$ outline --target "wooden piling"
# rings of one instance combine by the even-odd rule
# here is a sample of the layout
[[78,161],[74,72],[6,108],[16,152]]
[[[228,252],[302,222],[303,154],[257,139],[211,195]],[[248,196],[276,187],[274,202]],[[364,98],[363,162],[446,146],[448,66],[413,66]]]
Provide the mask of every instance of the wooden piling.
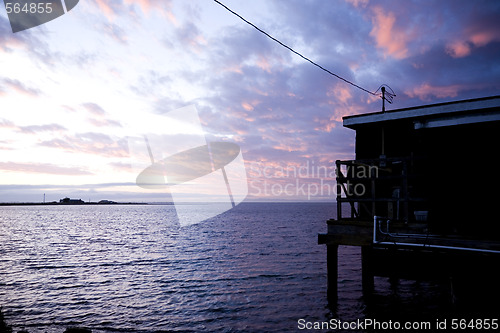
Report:
[[327,246],[327,284],[327,297],[329,301],[336,301],[338,296],[338,244],[331,244]]
[[371,294],[374,288],[374,274],[372,266],[373,264],[372,251],[371,246],[362,246],[361,249],[362,273],[362,289],[365,296]]

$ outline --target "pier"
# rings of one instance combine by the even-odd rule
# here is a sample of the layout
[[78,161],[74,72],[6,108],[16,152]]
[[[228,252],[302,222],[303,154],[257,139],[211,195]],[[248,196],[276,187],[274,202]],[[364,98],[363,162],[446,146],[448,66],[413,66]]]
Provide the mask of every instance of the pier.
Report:
[[368,294],[374,289],[374,276],[388,277],[395,281],[402,278],[412,280],[441,278],[450,281],[450,302],[462,304],[473,296],[487,298],[500,296],[498,267],[500,263],[500,225],[498,217],[500,178],[497,164],[500,139],[500,96],[489,97],[343,117],[343,126],[356,131],[355,160],[336,161],[337,199],[337,219],[327,220],[327,233],[318,235],[318,243],[327,245],[328,298],[334,302],[337,298],[338,286],[337,275],[338,245],[361,247],[363,291]]

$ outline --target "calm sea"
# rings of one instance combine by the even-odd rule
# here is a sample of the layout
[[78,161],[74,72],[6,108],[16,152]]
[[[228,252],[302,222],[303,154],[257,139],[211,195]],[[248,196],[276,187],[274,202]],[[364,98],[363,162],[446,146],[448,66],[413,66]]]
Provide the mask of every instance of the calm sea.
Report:
[[[376,282],[377,298],[374,305],[366,301],[361,291],[360,250],[353,247],[341,247],[339,265],[339,298],[337,304],[328,304],[326,293],[326,246],[317,244],[317,234],[326,231],[326,220],[335,216],[335,203],[243,203],[230,211],[201,223],[182,228],[177,224],[174,206],[164,205],[68,206],[32,206],[0,207],[0,303],[7,322],[16,331],[24,329],[30,332],[62,332],[69,326],[87,327],[94,332],[299,332],[298,321],[302,319],[308,322],[327,321],[334,317],[346,322],[382,313],[395,316],[403,308],[425,315],[444,309],[447,303],[447,289],[438,283],[406,281],[393,285],[380,277]],[[204,207],[193,206],[193,212]]]

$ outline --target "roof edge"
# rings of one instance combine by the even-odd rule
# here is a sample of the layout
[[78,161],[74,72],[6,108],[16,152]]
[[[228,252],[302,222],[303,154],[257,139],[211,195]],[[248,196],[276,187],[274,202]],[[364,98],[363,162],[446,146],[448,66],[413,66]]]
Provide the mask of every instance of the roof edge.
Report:
[[345,116],[342,118],[344,127],[352,128],[361,125],[387,121],[415,118],[458,112],[463,112],[484,109],[498,107],[500,107],[500,95],[486,97],[455,101],[418,106],[392,110],[383,112],[382,111],[357,115]]

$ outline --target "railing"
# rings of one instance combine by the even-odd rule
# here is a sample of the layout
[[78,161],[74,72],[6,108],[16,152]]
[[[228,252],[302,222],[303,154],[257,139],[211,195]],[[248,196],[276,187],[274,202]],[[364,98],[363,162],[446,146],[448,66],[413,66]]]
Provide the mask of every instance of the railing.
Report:
[[[425,233],[407,233],[391,232],[390,227],[391,221],[387,219],[376,216],[374,216],[373,227],[373,244],[426,249],[440,249],[477,252],[500,254],[500,243],[483,240],[474,240],[459,238],[447,238],[440,235]],[[379,237],[384,239],[379,240]]]
[[411,157],[403,157],[399,158],[389,158],[361,160],[336,161],[337,199],[337,219],[349,218],[342,215],[342,205],[348,202],[350,209],[350,219],[372,220],[375,215],[386,216],[394,220],[407,222],[414,217],[410,216],[410,208],[414,209],[423,206],[414,204],[423,202],[427,199],[412,196],[412,192],[416,192],[419,175],[415,173],[415,163],[418,159]]

